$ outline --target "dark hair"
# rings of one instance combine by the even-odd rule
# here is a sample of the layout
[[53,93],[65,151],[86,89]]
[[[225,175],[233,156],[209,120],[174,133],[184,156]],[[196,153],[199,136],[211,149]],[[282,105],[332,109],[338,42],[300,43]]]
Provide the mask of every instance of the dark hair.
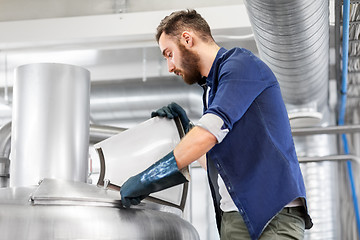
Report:
[[167,16],[162,20],[157,28],[156,39],[159,43],[159,39],[162,33],[180,38],[181,33],[186,30],[191,30],[198,34],[201,39],[205,41],[210,41],[210,40],[214,41],[213,37],[212,37],[210,28],[208,24],[204,18],[198,13],[192,9],[185,10],[179,11],[174,12]]

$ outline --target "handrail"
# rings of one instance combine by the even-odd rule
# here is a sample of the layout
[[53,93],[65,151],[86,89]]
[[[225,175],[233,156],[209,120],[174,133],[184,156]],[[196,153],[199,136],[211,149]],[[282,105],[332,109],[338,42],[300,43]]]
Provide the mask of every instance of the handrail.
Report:
[[343,125],[341,126],[333,126],[321,127],[301,128],[294,128],[291,130],[293,136],[303,136],[321,134],[336,134],[351,133],[360,132],[360,125]]
[[328,161],[345,161],[352,160],[360,163],[360,157],[353,155],[327,155],[329,156],[325,156],[305,157],[298,157],[298,161],[301,163],[317,162]]

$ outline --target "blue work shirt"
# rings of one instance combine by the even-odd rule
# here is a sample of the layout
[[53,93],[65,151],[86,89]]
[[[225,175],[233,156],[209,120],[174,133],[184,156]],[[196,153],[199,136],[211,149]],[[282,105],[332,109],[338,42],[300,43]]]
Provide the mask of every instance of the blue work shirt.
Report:
[[[220,227],[221,211],[219,207],[219,194],[217,190],[217,177],[220,173],[229,193],[243,218],[252,239],[257,239],[270,221],[279,212],[290,202],[301,197],[306,208],[306,194],[302,175],[296,154],[287,113],[281,94],[280,88],[276,78],[267,65],[249,51],[241,48],[236,48],[229,50],[221,48],[218,52],[206,81],[208,89],[208,98],[204,106],[204,114],[214,114],[221,118],[224,123],[222,128],[229,131],[223,140],[217,144],[207,153],[209,181],[217,215],[217,223]],[[313,225],[308,214],[305,219],[307,229]]]

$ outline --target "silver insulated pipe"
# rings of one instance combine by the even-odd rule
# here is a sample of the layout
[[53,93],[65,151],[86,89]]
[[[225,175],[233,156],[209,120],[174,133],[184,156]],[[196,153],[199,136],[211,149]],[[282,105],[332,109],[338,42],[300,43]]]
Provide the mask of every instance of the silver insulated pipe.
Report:
[[15,71],[15,77],[13,91],[13,105],[12,122],[10,183],[10,187],[36,185],[42,178],[53,178],[83,182],[87,180],[88,162],[90,83],[90,71],[77,66],[51,63],[37,63],[20,66]]
[[321,110],[327,102],[328,94],[328,73],[329,69],[328,65],[329,55],[329,19],[328,0],[253,0],[245,2],[259,52],[261,58],[265,61],[275,74],[280,84],[284,100],[287,104],[300,105],[306,105],[310,103],[317,103],[316,108]]

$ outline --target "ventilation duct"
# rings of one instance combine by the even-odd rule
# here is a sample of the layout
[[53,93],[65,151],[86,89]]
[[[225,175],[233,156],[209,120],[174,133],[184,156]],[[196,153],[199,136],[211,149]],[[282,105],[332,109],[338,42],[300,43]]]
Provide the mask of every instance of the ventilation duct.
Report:
[[327,102],[329,48],[329,37],[328,0],[322,0],[318,1],[306,0],[299,1],[279,0],[271,1],[255,0],[253,1],[245,1],[260,56],[269,66],[273,71],[277,77],[282,90],[284,99],[287,104],[300,105],[306,105],[310,103],[317,103],[319,109],[325,106]]
[[91,87],[90,112],[92,123],[97,124],[118,126],[127,128],[144,121],[150,118],[151,112],[159,108],[172,102],[176,102],[186,110],[190,119],[195,120],[199,119],[202,114],[202,90],[199,86],[191,85],[186,85],[182,80],[177,77],[170,77],[168,78],[150,78],[144,82],[140,79],[133,79],[129,81],[123,81],[119,82],[113,81],[93,83]]

